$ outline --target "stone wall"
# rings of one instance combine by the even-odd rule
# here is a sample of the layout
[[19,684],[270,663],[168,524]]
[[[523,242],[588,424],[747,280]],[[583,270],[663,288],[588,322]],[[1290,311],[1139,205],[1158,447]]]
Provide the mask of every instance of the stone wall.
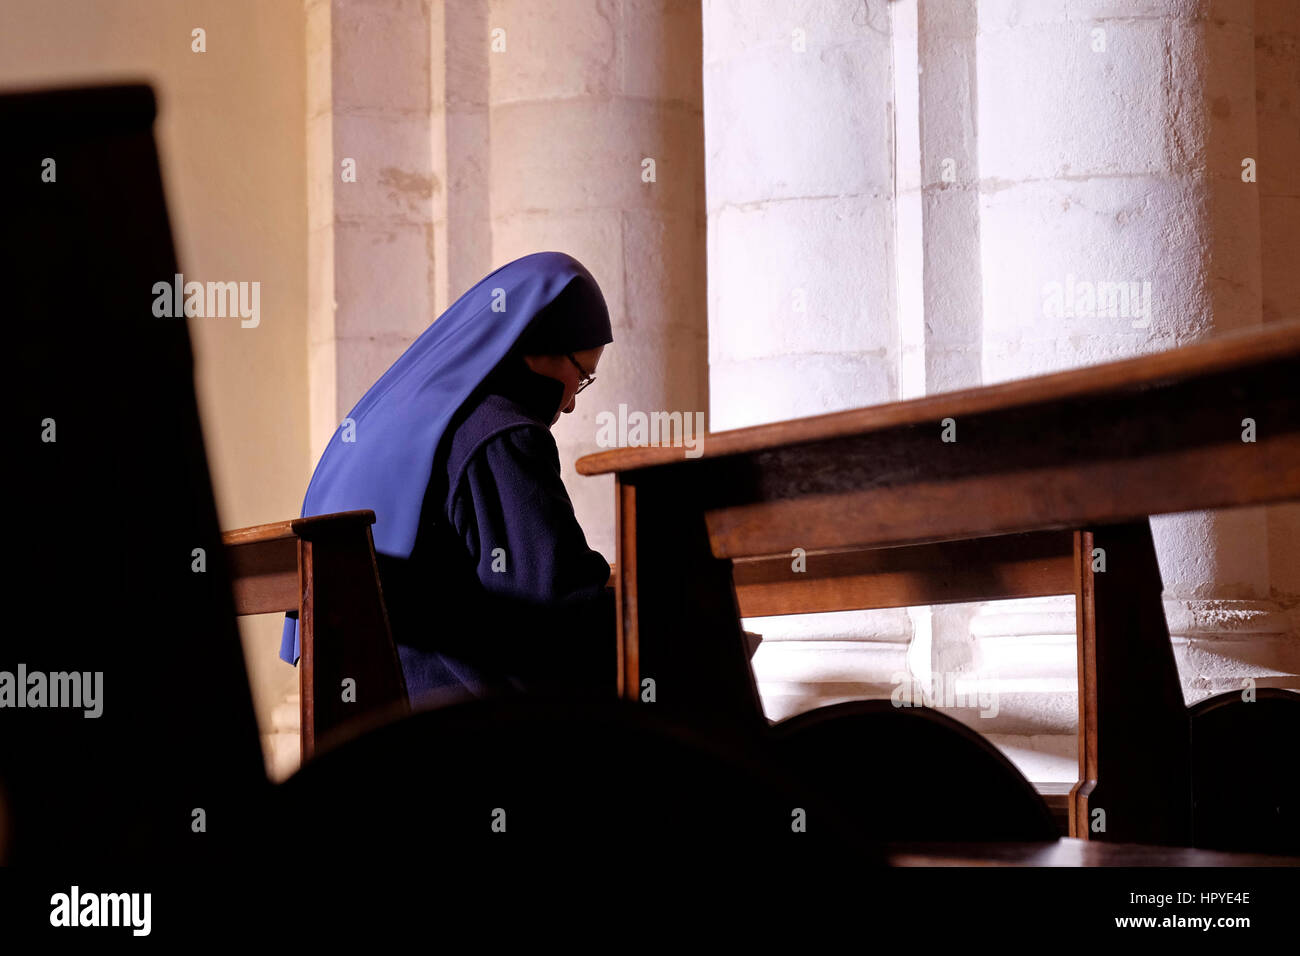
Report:
[[[899,0],[893,3],[791,5],[704,2],[712,411],[715,430],[1001,381],[1168,348],[1295,314],[1296,168],[1296,39],[1300,8],[1293,4],[1172,0]],[[998,688],[998,716],[980,719],[972,707],[953,713],[993,739],[1037,781],[1074,779],[1077,712],[1073,599],[1066,597],[857,614],[748,620],[766,639],[753,662],[769,717],[778,718],[851,696],[884,696],[901,670],[918,679],[959,678]],[[1263,685],[1300,686],[1296,612],[1296,505],[1153,518],[1176,654],[1189,702],[1253,678]],[[1057,308],[1052,289],[1120,282],[1139,294],[1102,311]],[[765,386],[756,402],[736,368],[761,367]],[[791,290],[802,290],[812,314],[790,309]],[[1257,182],[1242,181],[1246,158],[1259,161]],[[852,208],[870,204],[879,218],[855,217]]]

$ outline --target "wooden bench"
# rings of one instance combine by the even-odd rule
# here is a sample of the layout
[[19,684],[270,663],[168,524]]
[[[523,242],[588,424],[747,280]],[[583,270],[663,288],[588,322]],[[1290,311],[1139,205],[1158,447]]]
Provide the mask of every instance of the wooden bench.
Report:
[[[365,510],[302,518],[228,531],[222,535],[238,615],[297,611],[300,628],[300,742],[303,762],[324,747],[409,711],[406,688],[384,605],[370,528],[375,519],[373,511]],[[344,681],[353,680],[353,701],[345,700]]]
[[[814,552],[807,555],[807,572],[791,573],[791,556],[743,558],[733,561],[733,576],[739,613],[744,618],[792,614],[901,607],[1082,593],[1084,532],[1056,530],[884,549]],[[1071,830],[1069,785],[1043,784],[1036,787],[1067,835],[1078,836]],[[1090,700],[1080,706],[1088,715],[1080,721],[1080,752],[1087,751],[1087,731],[1096,724]],[[1077,620],[1079,647],[1089,646],[1094,638],[1086,631],[1091,619],[1081,617]]]
[[[1070,833],[1090,839],[1185,846],[1190,840],[1189,723],[1161,604],[1162,586],[1147,515],[1261,504],[1300,497],[1300,323],[1280,323],[1161,353],[997,385],[704,436],[701,455],[688,459],[682,447],[632,447],[587,456],[577,462],[578,473],[615,475],[620,693],[638,698],[652,679],[657,704],[700,727],[754,731],[765,723],[739,623],[740,616],[800,609],[838,609],[1075,593],[1079,626],[1079,780],[1069,795]],[[808,554],[806,578],[791,570],[791,554],[798,547]],[[1091,832],[1095,810],[1105,811],[1106,832]],[[1242,441],[1245,419],[1254,421],[1255,442]],[[1092,570],[1097,549],[1105,554],[1105,572]],[[955,426],[956,442],[941,440]]]

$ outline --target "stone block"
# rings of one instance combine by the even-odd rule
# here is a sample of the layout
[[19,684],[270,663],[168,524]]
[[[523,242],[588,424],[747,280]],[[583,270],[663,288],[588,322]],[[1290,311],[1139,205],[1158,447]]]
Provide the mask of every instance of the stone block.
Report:
[[702,20],[699,0],[623,0],[618,7],[619,56],[621,61],[618,91],[624,95],[682,104],[697,111],[702,110],[701,43]]
[[778,199],[856,195],[887,195],[892,189],[890,90],[892,86],[889,43],[880,37],[870,35],[799,54],[787,48],[755,49],[750,55],[704,66],[705,142],[708,158],[708,208]]
[[[494,217],[532,210],[563,211],[591,208],[680,210],[693,207],[701,169],[698,113],[666,108],[653,101],[625,99],[537,101],[495,105],[491,116],[491,154],[492,208]],[[654,182],[643,181],[643,159],[654,159]]]
[[756,2],[752,0],[707,0],[702,4],[704,64],[748,58],[759,52],[792,51],[794,30],[802,30],[807,49],[813,51],[860,38],[887,43],[890,35],[889,4],[884,0],[794,0],[790,2]]
[[[333,120],[333,161],[331,166],[335,215],[341,220],[349,222],[426,224],[433,218],[435,201],[441,198],[442,174],[432,169],[431,131],[430,118],[405,115],[373,115],[339,114]],[[356,182],[342,182],[340,165],[347,157],[356,161]]]
[[340,222],[335,226],[336,324],[338,337],[353,339],[386,335],[412,341],[437,317],[433,309],[432,227],[428,224],[377,224]]
[[709,268],[710,363],[714,365],[753,358],[810,353],[882,352],[893,347],[897,335],[894,318],[893,225],[889,200],[870,197],[841,197],[742,207],[727,206],[711,215],[708,238]]
[[424,0],[393,0],[383,3],[333,2],[331,17],[332,55],[332,108],[335,113],[359,111],[408,111],[427,116],[431,105],[431,6]]
[[[739,428],[862,407],[891,401],[897,392],[897,368],[892,355],[881,352],[868,354],[817,354],[780,356],[710,364],[710,420],[713,431]],[[762,389],[754,389],[754,382],[762,382]]]
[[[1201,141],[1203,120],[1195,102],[1199,89],[1183,70],[1194,69],[1201,59],[1195,30],[1168,30],[1159,21],[1135,21],[1109,31],[1105,53],[1092,52],[1087,23],[1051,23],[980,34],[978,42],[978,115],[980,176],[998,183],[1050,178],[1077,178],[1171,171],[1185,158],[1179,140]],[[1171,86],[1164,67],[1172,55],[1180,66]]]
[[[568,0],[560,10],[555,5],[524,0],[492,0],[489,7],[488,32],[483,41],[490,68],[490,95],[493,103],[502,104],[552,99],[609,97],[619,92],[621,46],[624,41],[620,26],[619,4],[606,0]],[[505,30],[506,51],[493,53],[489,47],[491,31]]]

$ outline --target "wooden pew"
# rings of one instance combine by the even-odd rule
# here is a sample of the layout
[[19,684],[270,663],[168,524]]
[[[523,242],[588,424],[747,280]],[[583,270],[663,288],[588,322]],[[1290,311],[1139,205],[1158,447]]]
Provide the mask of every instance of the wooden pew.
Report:
[[[306,517],[223,532],[237,615],[297,611],[300,625],[300,735],[302,759],[353,734],[408,713],[409,706],[403,674],[391,634],[376,564],[370,527],[376,519],[372,510]],[[355,702],[344,701],[343,681],[354,680]]]
[[[0,642],[0,671],[93,676],[100,709],[91,716],[79,708],[0,706],[0,854],[14,873],[58,860],[72,872],[107,871],[122,863],[158,873],[216,871],[247,863],[267,781],[228,582],[219,557],[219,528],[195,393],[190,335],[184,318],[160,318],[151,308],[150,288],[182,271],[174,250],[153,127],[157,107],[151,88],[134,84],[0,93],[0,175],[5,222],[0,231],[0,279],[8,319],[3,399],[7,413],[31,439],[10,442],[5,461],[7,528],[14,542],[2,585],[6,619]],[[9,917],[7,885],[0,893],[5,937],[22,922]],[[123,423],[146,423],[159,441],[140,432],[124,441]],[[199,806],[211,834],[190,829]],[[192,564],[196,548],[210,558],[203,572]],[[36,441],[37,423],[50,432]]]
[[[806,573],[791,574],[789,555],[736,559],[732,565],[738,612],[742,618],[1034,597],[1076,593],[1079,579],[1075,569],[1075,551],[1081,547],[1081,533],[1061,530],[886,549],[810,552]],[[1047,783],[1036,787],[1066,835],[1076,836],[1070,829],[1070,785]],[[1085,735],[1096,720],[1087,719],[1080,722],[1080,751],[1086,750]],[[1080,621],[1080,642],[1088,640]],[[617,563],[610,572],[617,575]]]
[[[791,574],[791,555],[737,559],[733,563],[733,576],[739,612],[743,618],[790,614],[856,610],[1078,594],[1080,579],[1076,570],[1076,557],[1082,547],[1082,531],[1055,530],[885,549],[826,551],[808,553],[806,572]],[[1077,836],[1070,828],[1070,787],[1044,783],[1037,788],[1066,835]],[[1080,752],[1086,752],[1088,728],[1096,725],[1089,700],[1081,706],[1090,716],[1080,722]],[[1087,621],[1078,621],[1080,647],[1092,639],[1084,632]]]
[[[755,733],[765,724],[739,624],[739,615],[801,605],[778,586],[795,547],[820,556],[828,573],[809,583],[809,607],[859,606],[856,589],[869,580],[881,601],[932,604],[945,591],[955,600],[1074,592],[1079,625],[1080,779],[1070,794],[1070,832],[1089,839],[1175,845],[1190,843],[1189,724],[1161,604],[1162,585],[1147,517],[1152,514],[1260,504],[1300,498],[1300,324],[1278,323],[1161,353],[991,386],[704,436],[700,456],[687,458],[682,447],[633,447],[602,452],[577,461],[579,474],[615,474],[620,693],[635,698],[652,679],[658,704],[701,727]],[[833,558],[830,552],[909,548],[957,541],[969,545]],[[1007,557],[982,566],[968,562],[1009,547]],[[1105,812],[1105,833],[1089,829],[1098,809]],[[1244,419],[1254,421],[1256,441],[1243,442]],[[1001,535],[1066,532],[1011,541]],[[949,419],[957,441],[940,440]],[[1093,570],[1097,553],[1105,554],[1105,571]],[[939,570],[917,571],[932,559]]]

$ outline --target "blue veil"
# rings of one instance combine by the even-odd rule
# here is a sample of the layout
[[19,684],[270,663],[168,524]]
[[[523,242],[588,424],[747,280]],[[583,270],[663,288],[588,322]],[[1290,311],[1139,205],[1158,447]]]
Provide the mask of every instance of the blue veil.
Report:
[[[613,341],[608,310],[594,277],[575,259],[561,252],[540,252],[517,259],[495,270],[466,292],[423,332],[363,396],[331,438],[311,478],[302,509],[303,516],[364,509],[376,512],[373,534],[376,552],[406,559],[413,549],[436,451],[454,413],[518,343],[534,354],[587,350]],[[292,612],[285,621],[279,657],[296,665],[300,654],[297,614]]]

